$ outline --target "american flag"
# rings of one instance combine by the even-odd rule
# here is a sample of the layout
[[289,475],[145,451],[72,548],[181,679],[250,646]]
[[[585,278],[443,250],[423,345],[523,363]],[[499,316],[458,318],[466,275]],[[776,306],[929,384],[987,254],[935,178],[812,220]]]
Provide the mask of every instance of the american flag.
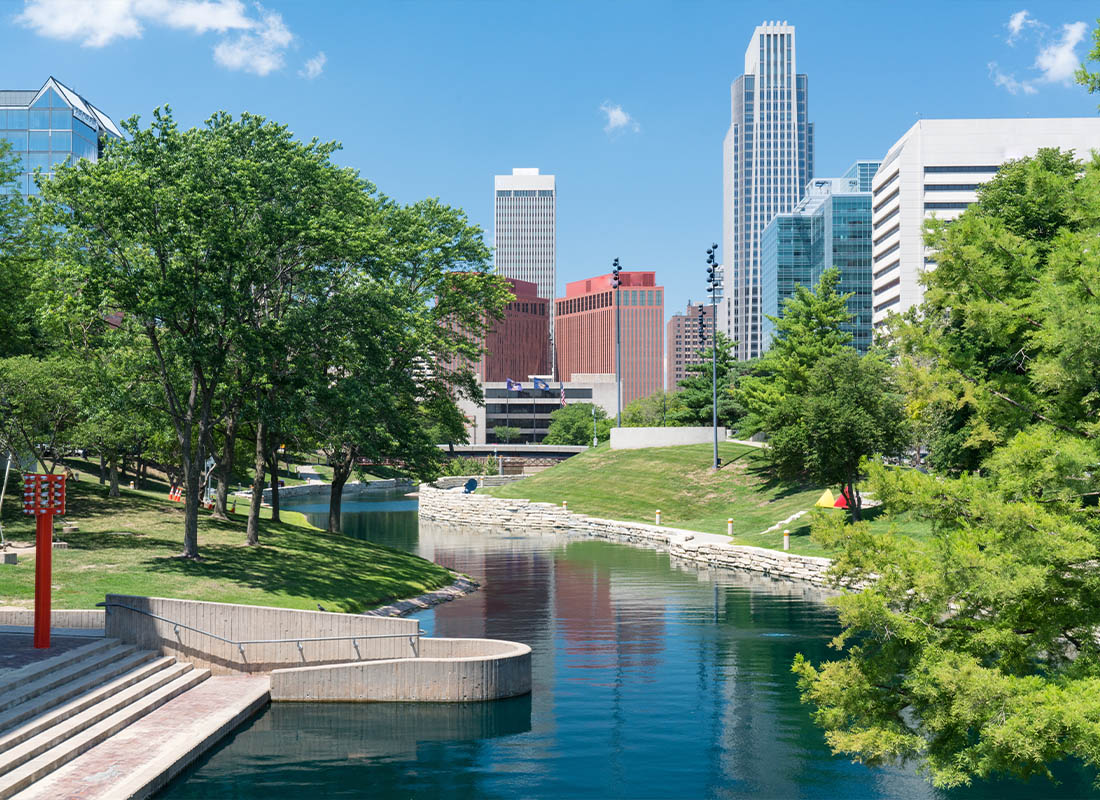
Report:
[[559,382],[560,384],[560,404],[563,408],[566,404],[564,384],[563,382]]

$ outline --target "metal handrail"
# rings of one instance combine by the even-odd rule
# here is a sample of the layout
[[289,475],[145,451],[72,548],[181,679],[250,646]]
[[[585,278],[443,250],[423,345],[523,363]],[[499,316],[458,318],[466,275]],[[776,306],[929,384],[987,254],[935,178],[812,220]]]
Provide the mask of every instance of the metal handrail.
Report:
[[407,636],[414,652],[415,657],[419,658],[419,637],[426,632],[418,627],[416,633],[374,634],[367,634],[325,637],[298,637],[282,639],[235,640],[164,617],[145,610],[118,603],[110,603],[105,601],[94,604],[98,607],[103,607],[108,614],[111,608],[119,608],[141,614],[174,626],[173,633],[178,636],[180,627],[218,640],[236,646],[242,657],[245,656],[244,645],[263,644],[276,644],[296,642],[299,652],[303,651],[302,642],[334,641],[351,640],[357,655],[361,657],[357,640],[364,639],[402,638]]

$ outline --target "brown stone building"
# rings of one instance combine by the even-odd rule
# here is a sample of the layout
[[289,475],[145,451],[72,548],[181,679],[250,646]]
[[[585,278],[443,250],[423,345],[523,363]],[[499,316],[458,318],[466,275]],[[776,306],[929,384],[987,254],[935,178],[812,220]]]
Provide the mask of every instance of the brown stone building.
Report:
[[[700,351],[710,347],[712,340],[712,306],[708,304],[693,304],[689,302],[686,313],[672,315],[667,324],[666,347],[666,390],[676,390],[679,381],[687,377],[686,366],[700,362]],[[704,310],[705,340],[700,341],[698,323],[700,307]]]

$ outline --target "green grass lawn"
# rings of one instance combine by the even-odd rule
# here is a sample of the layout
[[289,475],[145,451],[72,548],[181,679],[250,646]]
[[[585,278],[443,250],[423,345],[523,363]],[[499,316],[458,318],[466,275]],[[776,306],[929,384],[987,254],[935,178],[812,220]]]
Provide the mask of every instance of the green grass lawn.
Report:
[[[356,612],[447,585],[453,580],[447,569],[412,555],[345,536],[328,534],[310,526],[301,514],[283,511],[279,525],[267,519],[261,525],[260,546],[245,545],[245,519],[242,512],[225,524],[211,519],[208,511],[200,511],[199,542],[201,561],[175,558],[182,551],[183,513],[181,504],[168,502],[165,490],[143,491],[123,489],[119,498],[113,498],[88,474],[69,488],[67,520],[79,523],[80,533],[56,535],[70,546],[53,554],[53,607],[58,608],[91,608],[109,592],[293,608]],[[0,565],[0,605],[29,607],[33,605],[34,558],[21,555],[17,565]],[[14,479],[4,504],[3,523],[7,540],[30,542],[34,540],[34,519],[22,515],[13,491]]]
[[[723,466],[717,473],[712,470],[712,444],[613,451],[606,445],[576,455],[549,469],[516,482],[482,491],[498,497],[521,498],[558,504],[566,500],[571,511],[606,518],[653,523],[656,508],[662,511],[662,525],[718,534],[727,533],[727,518],[733,518],[734,543],[782,549],[782,529],[763,534],[764,530],[804,509],[811,509],[825,487],[780,483],[769,476],[761,450],[733,443],[719,443],[719,455]],[[787,526],[791,532],[791,551],[808,555],[828,555],[810,536],[810,513]],[[898,525],[899,532],[923,536],[923,526],[902,520]],[[874,526],[891,524],[885,520],[875,520]],[[844,513],[839,511],[821,511],[817,513]]]

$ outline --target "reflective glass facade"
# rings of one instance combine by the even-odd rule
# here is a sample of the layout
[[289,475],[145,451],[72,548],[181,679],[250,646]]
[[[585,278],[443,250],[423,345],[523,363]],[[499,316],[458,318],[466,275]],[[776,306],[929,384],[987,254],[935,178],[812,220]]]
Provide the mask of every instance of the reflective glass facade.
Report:
[[14,183],[0,187],[0,191],[34,194],[38,191],[35,181],[35,173],[40,170],[44,179],[51,177],[56,166],[81,158],[95,160],[101,155],[104,137],[120,135],[113,122],[83,98],[51,77],[40,90],[0,90],[0,138],[10,143],[21,169]]
[[777,215],[763,232],[761,248],[761,301],[764,318],[762,348],[768,349],[776,326],[766,316],[779,317],[784,300],[792,296],[797,285],[814,287],[826,269],[837,267],[840,271],[840,293],[853,293],[848,302],[848,309],[855,319],[844,328],[853,334],[853,345],[861,354],[870,348],[872,336],[872,261],[871,192],[860,188],[867,184],[877,168],[877,162],[858,162],[840,179],[814,179],[807,188],[807,197],[791,212]]
[[808,77],[796,70],[795,27],[785,23],[767,23],[756,28],[745,55],[745,73],[734,81],[731,88],[731,124],[723,144],[723,302],[719,322],[737,344],[737,358],[754,358],[762,352],[763,317],[761,303],[761,234],[776,215],[791,211],[799,201],[814,169],[814,127],[808,119]]

